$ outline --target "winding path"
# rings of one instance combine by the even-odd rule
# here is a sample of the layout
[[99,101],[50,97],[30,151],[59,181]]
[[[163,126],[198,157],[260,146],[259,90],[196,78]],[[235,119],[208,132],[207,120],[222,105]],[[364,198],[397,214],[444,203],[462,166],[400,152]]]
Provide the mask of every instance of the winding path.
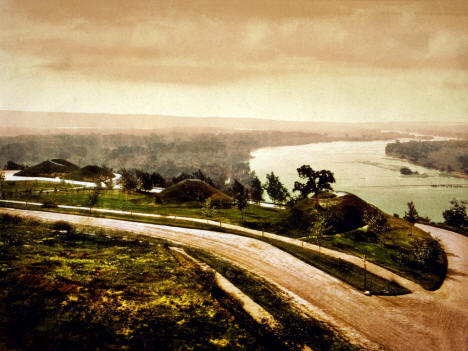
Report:
[[77,224],[97,226],[115,230],[129,231],[176,242],[208,250],[260,275],[288,292],[317,318],[329,322],[345,333],[350,339],[368,349],[409,350],[439,351],[444,350],[468,350],[468,307],[467,302],[468,288],[467,268],[468,238],[441,229],[423,227],[441,240],[448,253],[449,273],[446,281],[437,292],[416,291],[411,294],[393,297],[365,296],[340,281],[280,250],[266,243],[250,238],[229,234],[192,229],[180,228],[110,219],[37,211],[31,211],[1,208],[0,212],[32,217],[49,221],[64,220]]

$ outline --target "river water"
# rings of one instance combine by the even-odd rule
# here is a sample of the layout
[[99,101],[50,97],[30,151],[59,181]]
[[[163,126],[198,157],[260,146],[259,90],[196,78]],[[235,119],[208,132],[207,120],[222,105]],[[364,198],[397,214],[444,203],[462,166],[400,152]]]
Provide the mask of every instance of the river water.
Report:
[[[259,177],[264,182],[267,173],[274,172],[291,192],[295,180],[300,180],[296,169],[304,164],[309,164],[314,169],[328,169],[334,173],[336,182],[333,186],[334,190],[350,192],[375,205],[389,214],[397,213],[402,216],[407,209],[407,202],[413,201],[420,216],[427,216],[434,221],[443,221],[442,212],[451,206],[450,202],[454,197],[458,200],[468,200],[468,180],[447,175],[442,172],[411,164],[406,161],[387,156],[385,152],[385,145],[391,141],[349,142],[339,141],[304,145],[262,148],[251,153],[250,167]],[[400,174],[400,167],[407,167],[420,174],[407,176]]]

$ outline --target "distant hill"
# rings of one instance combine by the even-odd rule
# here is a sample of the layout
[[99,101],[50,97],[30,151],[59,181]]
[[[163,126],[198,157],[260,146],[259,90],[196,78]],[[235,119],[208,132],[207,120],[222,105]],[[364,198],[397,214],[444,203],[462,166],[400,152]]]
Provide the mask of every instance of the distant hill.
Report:
[[96,165],[89,165],[79,169],[75,170],[67,174],[64,178],[75,180],[93,182],[99,179],[106,179],[113,178],[113,174],[111,170],[106,168],[100,167]]
[[186,179],[165,189],[162,193],[157,194],[157,198],[164,203],[181,203],[195,201],[203,201],[207,199],[218,201],[224,201],[229,202],[233,199],[217,189],[202,181],[197,179]]
[[8,161],[4,166],[4,170],[23,170],[27,167],[25,165],[19,164],[12,161]]
[[[276,131],[289,132],[293,131],[308,132],[338,136],[353,136],[365,134],[375,134],[379,130],[413,131],[424,134],[466,137],[468,133],[468,123],[427,122],[363,123],[346,123],[273,120],[265,118],[211,117],[190,117],[159,115],[86,113],[11,111],[0,110],[0,134],[4,136],[42,134],[78,134],[111,133],[141,134],[166,132],[176,129],[182,129],[191,133],[196,133],[236,131]],[[396,133],[395,138],[401,138],[405,135]]]
[[111,170],[106,168],[100,167],[96,165],[89,165],[82,168],[64,159],[52,159],[40,163],[31,167],[27,168],[15,174],[19,176],[34,177],[48,177],[53,178],[57,177],[74,180],[93,182],[99,179],[105,179],[112,178],[113,174]]
[[48,160],[33,166],[25,169],[15,175],[21,176],[38,177],[50,177],[54,178],[57,177],[61,177],[71,172],[80,169],[77,165],[62,159],[51,159],[53,160]]

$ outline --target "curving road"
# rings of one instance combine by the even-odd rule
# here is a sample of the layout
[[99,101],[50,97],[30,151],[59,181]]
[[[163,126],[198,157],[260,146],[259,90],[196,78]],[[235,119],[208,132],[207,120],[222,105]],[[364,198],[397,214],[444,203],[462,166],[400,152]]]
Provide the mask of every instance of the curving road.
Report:
[[468,307],[467,303],[468,287],[467,268],[468,238],[441,229],[423,227],[441,240],[442,245],[447,249],[449,264],[449,273],[446,281],[438,291],[433,293],[420,290],[408,295],[393,297],[367,297],[327,274],[266,243],[254,239],[229,234],[125,221],[55,213],[0,208],[0,212],[32,217],[49,221],[64,220],[77,224],[97,226],[115,230],[128,231],[165,239],[208,250],[256,273],[287,291],[306,309],[316,317],[336,326],[355,342],[368,349],[409,350],[468,350]]

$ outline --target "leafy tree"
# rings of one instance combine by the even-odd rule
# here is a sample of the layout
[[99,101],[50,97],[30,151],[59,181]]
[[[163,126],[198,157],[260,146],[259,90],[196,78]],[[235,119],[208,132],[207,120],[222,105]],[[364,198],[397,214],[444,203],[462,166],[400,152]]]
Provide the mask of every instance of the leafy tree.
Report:
[[151,181],[153,185],[153,186],[164,187],[166,186],[166,181],[159,173],[153,172],[150,177],[151,177]]
[[207,199],[202,203],[201,212],[204,217],[210,218],[214,216],[214,209],[211,203],[211,199]]
[[138,186],[139,188],[147,191],[152,189],[153,185],[152,178],[151,180],[151,176],[149,173],[138,170],[135,171],[136,176],[138,179]]
[[364,212],[363,220],[367,225],[369,230],[377,234],[383,233],[389,231],[390,227],[388,223],[387,217],[377,210],[369,211]]
[[256,202],[260,202],[263,201],[263,194],[264,190],[262,186],[261,182],[257,176],[255,175],[251,182],[251,186],[250,191],[251,199]]
[[237,179],[234,179],[234,182],[230,190],[232,191],[230,191],[233,195],[235,197],[240,194],[247,192],[247,191],[244,185],[240,183]]
[[272,173],[266,175],[267,181],[265,185],[265,189],[267,193],[274,203],[284,203],[290,195],[288,191],[284,186],[279,179],[280,178],[273,173],[275,172],[270,172]]
[[335,179],[333,173],[328,170],[324,170],[316,171],[311,168],[310,165],[304,165],[297,169],[299,177],[303,179],[307,179],[306,183],[295,182],[293,191],[299,191],[301,198],[307,198],[311,194],[315,195],[316,203],[316,207],[320,206],[319,205],[319,199],[318,197],[319,193],[328,190],[333,190],[330,183],[335,183]]
[[420,266],[424,266],[432,264],[436,262],[441,251],[441,247],[439,242],[435,240],[420,239],[413,240],[410,252],[413,257],[415,262]]
[[89,194],[87,201],[87,205],[89,206],[91,213],[91,210],[97,203],[99,199],[99,193],[97,189],[95,190]]
[[19,164],[16,163],[12,161],[9,161],[5,164],[4,169],[5,170],[23,170],[27,167],[25,165]]
[[320,251],[321,241],[323,234],[331,228],[328,224],[328,219],[327,215],[321,212],[317,211],[314,214],[314,220],[311,225],[308,229],[309,236],[307,237],[310,238],[315,239],[316,243],[319,248],[319,252]]
[[123,190],[127,192],[136,189],[138,184],[138,180],[134,174],[130,171],[126,169],[122,169],[120,173],[121,173],[120,183],[121,183]]
[[234,183],[231,189],[231,191],[233,194],[237,208],[238,208],[242,216],[242,222],[244,218],[244,211],[248,204],[248,191],[244,185],[240,183],[237,179],[234,179]]
[[403,218],[407,221],[413,224],[418,221],[419,217],[419,215],[417,211],[413,202],[412,201],[407,203],[408,209]]
[[468,217],[466,213],[466,205],[454,199],[449,203],[453,204],[451,208],[443,212],[443,216],[446,224],[459,228],[463,229],[468,227]]

